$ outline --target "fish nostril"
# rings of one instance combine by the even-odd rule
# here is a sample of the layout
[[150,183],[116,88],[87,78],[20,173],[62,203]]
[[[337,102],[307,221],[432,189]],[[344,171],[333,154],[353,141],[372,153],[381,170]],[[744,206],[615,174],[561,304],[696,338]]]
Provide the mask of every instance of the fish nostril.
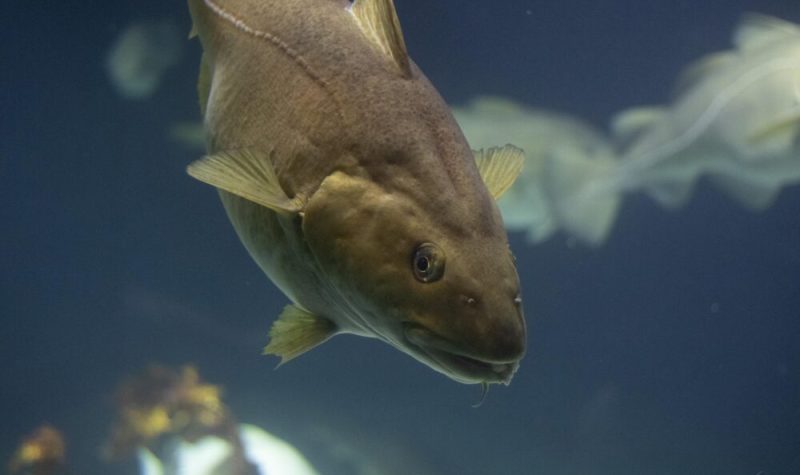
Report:
[[461,300],[462,298],[462,302],[471,307],[473,307],[477,306],[477,299],[466,295],[462,295]]
[[514,299],[514,304],[518,307],[520,307],[522,304],[522,297],[519,295],[517,295]]

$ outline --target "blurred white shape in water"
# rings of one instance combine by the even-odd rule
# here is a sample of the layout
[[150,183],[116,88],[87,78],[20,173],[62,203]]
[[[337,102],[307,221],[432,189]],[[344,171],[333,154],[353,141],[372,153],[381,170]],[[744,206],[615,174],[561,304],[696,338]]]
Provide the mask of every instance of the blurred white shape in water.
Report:
[[610,232],[624,192],[643,191],[667,208],[676,208],[688,201],[698,177],[705,175],[719,189],[748,208],[758,210],[770,206],[783,186],[800,183],[800,26],[780,19],[757,14],[745,14],[734,35],[735,50],[711,54],[687,68],[679,81],[677,98],[670,106],[636,108],[621,112],[613,121],[614,143],[610,144],[601,134],[577,120],[554,113],[528,109],[500,99],[480,99],[469,107],[454,110],[470,144],[476,148],[512,142],[527,152],[523,175],[499,203],[508,229],[527,229],[530,240],[538,243],[559,229],[591,246],[602,244]]
[[[193,444],[181,441],[171,445],[170,463],[160,460],[151,452],[144,448],[139,449],[138,456],[142,475],[240,475],[225,470],[226,462],[233,453],[233,448],[220,438],[206,437]],[[256,466],[259,475],[319,475],[298,450],[284,441],[252,425],[240,424],[240,435],[247,460]]]
[[734,35],[736,49],[707,56],[685,70],[679,83],[677,98],[669,107],[638,108],[623,112],[614,119],[613,128],[618,139],[627,146],[622,156],[613,187],[616,191],[644,191],[665,207],[676,208],[688,201],[698,177],[705,175],[726,194],[751,209],[763,209],[770,206],[783,186],[800,183],[800,27],[787,21],[758,14],[749,14],[744,16]]
[[546,240],[556,231],[561,230],[588,243],[598,244],[605,240],[613,224],[619,204],[619,195],[606,193],[599,198],[593,196],[591,200],[582,200],[583,196],[595,195],[584,190],[609,181],[616,162],[612,148],[603,134],[584,122],[566,115],[538,109],[526,108],[506,99],[491,97],[476,98],[468,107],[457,107],[452,110],[472,148],[477,149],[511,143],[523,149],[526,157],[521,176],[498,203],[508,230],[526,230],[529,241],[536,243]]
[[184,41],[177,27],[171,21],[161,21],[157,22],[143,22],[130,25],[117,37],[109,51],[106,63],[108,75],[117,92],[127,99],[143,99],[152,95],[157,89],[165,72],[177,63],[180,58]]

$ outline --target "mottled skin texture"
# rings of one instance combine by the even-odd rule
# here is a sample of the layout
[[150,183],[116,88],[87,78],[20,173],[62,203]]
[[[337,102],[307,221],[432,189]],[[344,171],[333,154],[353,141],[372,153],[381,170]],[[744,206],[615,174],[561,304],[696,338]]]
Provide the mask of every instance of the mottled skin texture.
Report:
[[[221,190],[222,201],[240,238],[257,263],[293,301],[310,312],[335,322],[339,331],[380,338],[452,378],[465,383],[508,382],[525,350],[525,326],[519,302],[519,283],[498,210],[480,178],[469,147],[442,99],[412,61],[410,77],[405,77],[398,65],[371,44],[357,25],[344,0],[188,0],[212,76],[205,114],[210,153],[248,148],[271,152],[274,168],[288,197],[301,196],[307,203],[301,215],[279,214]],[[446,254],[446,272],[440,282],[422,283],[413,276],[412,257],[416,246],[424,242],[435,242]],[[436,350],[427,351],[419,346],[419,339],[435,340]],[[417,331],[416,345],[408,341],[408,331]],[[469,359],[451,358],[453,352]]]

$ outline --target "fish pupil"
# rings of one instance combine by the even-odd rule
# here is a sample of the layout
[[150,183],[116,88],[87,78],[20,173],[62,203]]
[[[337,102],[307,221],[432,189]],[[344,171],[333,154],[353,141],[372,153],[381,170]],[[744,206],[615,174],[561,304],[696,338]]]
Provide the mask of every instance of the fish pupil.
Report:
[[426,272],[430,267],[430,263],[429,259],[425,256],[420,256],[417,260],[417,269],[422,272]]

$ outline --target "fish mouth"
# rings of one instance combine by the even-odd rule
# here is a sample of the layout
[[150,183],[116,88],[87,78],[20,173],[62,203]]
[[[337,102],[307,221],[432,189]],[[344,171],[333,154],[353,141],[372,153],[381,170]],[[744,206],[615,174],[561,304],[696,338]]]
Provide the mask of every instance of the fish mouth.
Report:
[[467,384],[496,383],[509,384],[519,365],[519,361],[493,361],[480,359],[468,354],[453,343],[418,325],[408,323],[404,324],[404,336],[407,342],[416,350],[413,355],[434,369],[445,374],[456,381]]

